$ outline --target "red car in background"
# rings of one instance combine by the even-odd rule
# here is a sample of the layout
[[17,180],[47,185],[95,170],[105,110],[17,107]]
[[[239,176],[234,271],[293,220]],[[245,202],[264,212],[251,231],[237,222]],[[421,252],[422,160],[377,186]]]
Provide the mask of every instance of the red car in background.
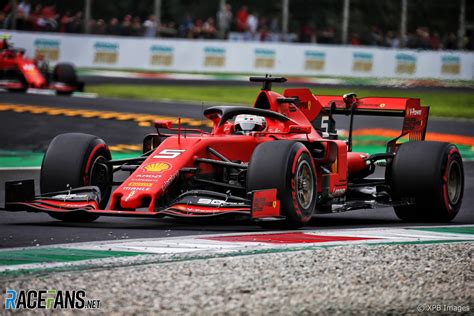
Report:
[[30,88],[37,89],[50,89],[56,91],[57,94],[62,94],[69,95],[76,91],[82,92],[84,88],[84,83],[78,80],[75,68],[71,63],[60,63],[56,64],[52,72],[47,62],[40,55],[34,59],[30,59],[25,56],[25,50],[20,48],[13,48],[6,37],[0,41],[0,88],[6,89],[12,91],[24,92]]

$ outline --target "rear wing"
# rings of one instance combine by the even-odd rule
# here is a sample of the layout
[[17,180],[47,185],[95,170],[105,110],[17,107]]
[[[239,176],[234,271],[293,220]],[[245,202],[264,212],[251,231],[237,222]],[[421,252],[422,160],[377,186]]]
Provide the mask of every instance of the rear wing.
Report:
[[350,104],[345,100],[343,96],[314,96],[309,89],[301,88],[284,90],[284,96],[298,98],[298,105],[302,111],[310,121],[314,121],[316,118],[329,115],[331,121],[333,115],[341,114],[346,115],[390,116],[397,117],[403,117],[404,119],[401,135],[394,140],[395,144],[399,138],[408,135],[410,140],[425,140],[429,111],[429,106],[421,106],[420,99],[416,98],[373,97],[361,98],[356,98],[354,94]]
[[[357,99],[354,110],[354,115],[386,116],[403,117],[404,119],[401,135],[397,139],[407,135],[411,141],[416,140],[425,140],[429,111],[429,106],[421,106],[419,98],[402,98],[380,97],[369,97]],[[351,108],[347,107],[343,97],[337,96],[318,96],[317,99],[321,104],[323,109],[330,114],[342,114],[349,115],[351,112]]]

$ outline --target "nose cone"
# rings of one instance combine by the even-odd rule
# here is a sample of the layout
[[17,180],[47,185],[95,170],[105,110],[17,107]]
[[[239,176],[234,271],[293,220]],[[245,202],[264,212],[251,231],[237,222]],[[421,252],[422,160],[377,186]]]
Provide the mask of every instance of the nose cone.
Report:
[[121,208],[126,209],[135,209],[141,207],[142,197],[137,191],[133,190],[134,191],[131,191],[127,194],[123,195],[120,201],[120,204]]

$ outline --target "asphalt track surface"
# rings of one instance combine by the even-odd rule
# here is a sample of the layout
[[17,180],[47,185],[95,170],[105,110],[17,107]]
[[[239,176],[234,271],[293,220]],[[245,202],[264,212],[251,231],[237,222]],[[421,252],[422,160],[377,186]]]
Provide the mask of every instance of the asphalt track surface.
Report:
[[[62,243],[135,238],[156,238],[218,233],[261,231],[261,228],[249,222],[215,221],[195,222],[167,219],[142,219],[103,217],[93,223],[85,224],[74,224],[64,223],[51,219],[47,214],[0,212],[0,248],[43,245]],[[73,117],[38,115],[28,113],[0,112],[0,149],[17,149],[44,150],[51,139],[59,133],[70,132],[81,132],[95,134],[101,137],[109,144],[140,144],[144,134],[154,131],[149,127],[140,127],[135,122]],[[135,101],[112,99],[89,99],[0,93],[0,103],[44,106],[75,109],[144,113],[177,117],[178,116],[201,119],[202,110],[200,105],[172,102]],[[315,229],[397,226],[406,224],[397,219],[391,207],[372,210],[362,210],[337,214],[317,215],[307,228]],[[474,224],[474,162],[465,162],[465,195],[462,209],[452,224]],[[431,119],[427,131],[474,136],[474,122],[469,120]],[[39,172],[31,170],[0,170],[0,207],[3,207],[4,191],[3,181],[33,178],[38,180]],[[355,128],[365,128],[378,127],[400,129],[401,119],[357,117]],[[338,128],[346,128],[348,119],[344,117],[338,119]],[[208,106],[217,104],[204,104]]]
[[[144,135],[155,130],[150,127],[141,127],[131,121],[104,120],[95,118],[65,117],[41,115],[33,115],[25,113],[5,112],[0,112],[1,121],[0,130],[0,148],[13,149],[46,150],[50,140],[60,133],[71,132],[82,132],[96,135],[104,139],[109,145],[120,144],[141,144]],[[98,98],[96,99],[66,97],[7,93],[0,93],[0,104],[11,104],[44,106],[58,108],[152,114],[176,117],[186,117],[205,121],[202,112],[203,108],[218,105],[214,103],[196,104],[181,102],[164,102]],[[470,136],[474,136],[474,120],[455,120],[436,118],[430,118],[428,125],[428,132],[434,132]],[[381,127],[391,129],[400,130],[402,126],[402,118],[358,116],[354,122],[354,129]],[[349,120],[347,116],[338,116],[336,128],[347,128]]]

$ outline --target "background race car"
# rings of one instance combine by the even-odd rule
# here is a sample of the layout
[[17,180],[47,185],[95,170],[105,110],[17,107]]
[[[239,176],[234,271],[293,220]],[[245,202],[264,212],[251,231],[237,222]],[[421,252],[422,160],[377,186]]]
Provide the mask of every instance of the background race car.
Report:
[[74,66],[69,63],[60,63],[56,64],[52,71],[48,63],[41,54],[32,59],[25,57],[25,50],[21,48],[14,48],[9,42],[9,36],[4,36],[0,43],[0,87],[12,91],[18,91],[23,92],[30,88],[41,89],[50,89],[54,90],[59,94],[71,94],[76,91],[82,92],[84,89],[84,83],[79,81]]

